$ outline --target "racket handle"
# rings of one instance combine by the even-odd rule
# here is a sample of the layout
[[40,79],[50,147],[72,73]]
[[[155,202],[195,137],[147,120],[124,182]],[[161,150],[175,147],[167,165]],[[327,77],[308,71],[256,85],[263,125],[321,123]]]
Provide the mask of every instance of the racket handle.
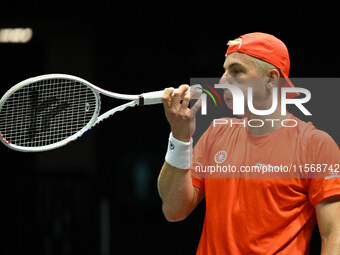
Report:
[[162,91],[156,91],[152,92],[144,93],[140,95],[139,104],[140,105],[147,105],[158,104],[162,103],[162,99],[161,98],[164,92],[164,90],[160,90]]
[[[140,97],[140,101],[139,105],[144,105],[161,104],[162,102],[162,96],[164,92],[164,90],[159,91],[151,92],[141,94]],[[199,84],[190,86],[190,90],[192,90],[194,94],[191,97],[191,99],[199,99],[202,94],[202,90],[197,88],[201,88],[201,85],[197,85]],[[185,93],[188,93],[189,89],[188,91]]]

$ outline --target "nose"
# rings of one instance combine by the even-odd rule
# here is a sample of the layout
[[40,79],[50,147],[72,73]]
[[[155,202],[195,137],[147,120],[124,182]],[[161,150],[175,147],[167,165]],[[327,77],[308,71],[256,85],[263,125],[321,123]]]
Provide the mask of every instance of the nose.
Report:
[[219,84],[232,84],[232,80],[230,75],[229,75],[228,71],[225,71],[220,79]]

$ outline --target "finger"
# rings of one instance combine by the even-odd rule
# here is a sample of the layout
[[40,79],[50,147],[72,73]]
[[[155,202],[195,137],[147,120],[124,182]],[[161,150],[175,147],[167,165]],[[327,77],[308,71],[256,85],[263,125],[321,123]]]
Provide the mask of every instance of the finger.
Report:
[[183,98],[183,100],[180,107],[180,111],[184,116],[186,112],[190,103],[190,96],[189,94],[185,94]]
[[176,88],[174,95],[175,94],[179,95],[184,96],[185,93],[190,89],[189,85],[185,84],[183,84],[179,86],[177,90]]
[[190,89],[190,93],[189,93],[191,98],[193,98],[194,94],[195,95],[197,88],[193,86],[191,86]]
[[190,93],[191,99],[198,99],[202,93],[201,85],[197,84],[190,86]]
[[195,104],[194,104],[192,108],[191,106],[191,110],[190,113],[191,117],[195,116],[198,111],[201,107],[202,103],[202,98],[199,98]]
[[179,108],[180,101],[182,100],[186,92],[189,88],[189,86],[185,84],[186,85],[181,85],[179,88],[174,91],[172,99],[173,106],[176,106],[174,107]]
[[164,107],[169,107],[171,106],[172,96],[173,93],[175,89],[172,87],[168,88],[167,87],[164,91],[163,96],[162,94],[162,99]]

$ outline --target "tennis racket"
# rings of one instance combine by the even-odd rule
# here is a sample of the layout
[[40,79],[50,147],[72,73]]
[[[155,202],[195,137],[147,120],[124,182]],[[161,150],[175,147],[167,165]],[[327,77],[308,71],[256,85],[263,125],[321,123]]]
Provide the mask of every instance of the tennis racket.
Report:
[[[48,74],[27,79],[19,83],[6,92],[0,101],[0,131],[1,141],[10,148],[18,151],[27,152],[38,152],[50,150],[63,146],[77,139],[101,121],[111,116],[117,112],[122,111],[129,107],[157,104],[162,103],[161,97],[164,91],[158,91],[140,94],[141,95],[129,95],[116,93],[105,90],[94,85],[85,80],[75,76],[62,74]],[[113,98],[125,100],[130,101],[120,105],[100,115],[101,101],[100,94]],[[198,99],[202,90],[196,88],[191,90],[196,92],[190,97]]]

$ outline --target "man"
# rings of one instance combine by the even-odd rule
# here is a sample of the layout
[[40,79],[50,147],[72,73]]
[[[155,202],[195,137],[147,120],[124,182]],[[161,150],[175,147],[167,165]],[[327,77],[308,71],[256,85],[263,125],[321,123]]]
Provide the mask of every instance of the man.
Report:
[[[163,100],[166,117],[171,127],[168,151],[158,179],[159,193],[163,203],[162,208],[165,217],[170,221],[184,220],[204,197],[206,204],[206,215],[197,254],[308,254],[311,235],[317,219],[321,235],[323,255],[340,254],[340,180],[338,175],[318,178],[232,178],[204,178],[204,176],[191,176],[197,166],[212,165],[235,165],[239,170],[242,166],[291,164],[296,166],[314,163],[337,167],[340,162],[339,148],[329,135],[316,129],[311,123],[305,123],[289,113],[281,115],[280,99],[275,111],[266,116],[254,115],[246,104],[242,123],[256,119],[275,119],[279,121],[265,123],[261,127],[237,125],[230,125],[234,119],[228,119],[229,125],[210,126],[194,147],[192,165],[190,158],[192,139],[195,123],[195,115],[200,106],[196,104],[190,109],[188,108],[190,97],[187,85],[182,85],[176,90],[169,88],[164,91]],[[224,64],[225,71],[221,79],[220,84],[231,84],[246,92],[250,86],[253,91],[253,106],[259,110],[267,110],[272,106],[274,88],[295,87],[288,78],[290,65],[288,50],[282,41],[271,35],[260,33],[250,33],[230,42]],[[224,99],[228,107],[233,108],[233,96],[227,88],[224,93]],[[297,126],[286,128],[280,124],[283,119],[293,119]],[[297,94],[289,94],[288,97],[293,97]]]

